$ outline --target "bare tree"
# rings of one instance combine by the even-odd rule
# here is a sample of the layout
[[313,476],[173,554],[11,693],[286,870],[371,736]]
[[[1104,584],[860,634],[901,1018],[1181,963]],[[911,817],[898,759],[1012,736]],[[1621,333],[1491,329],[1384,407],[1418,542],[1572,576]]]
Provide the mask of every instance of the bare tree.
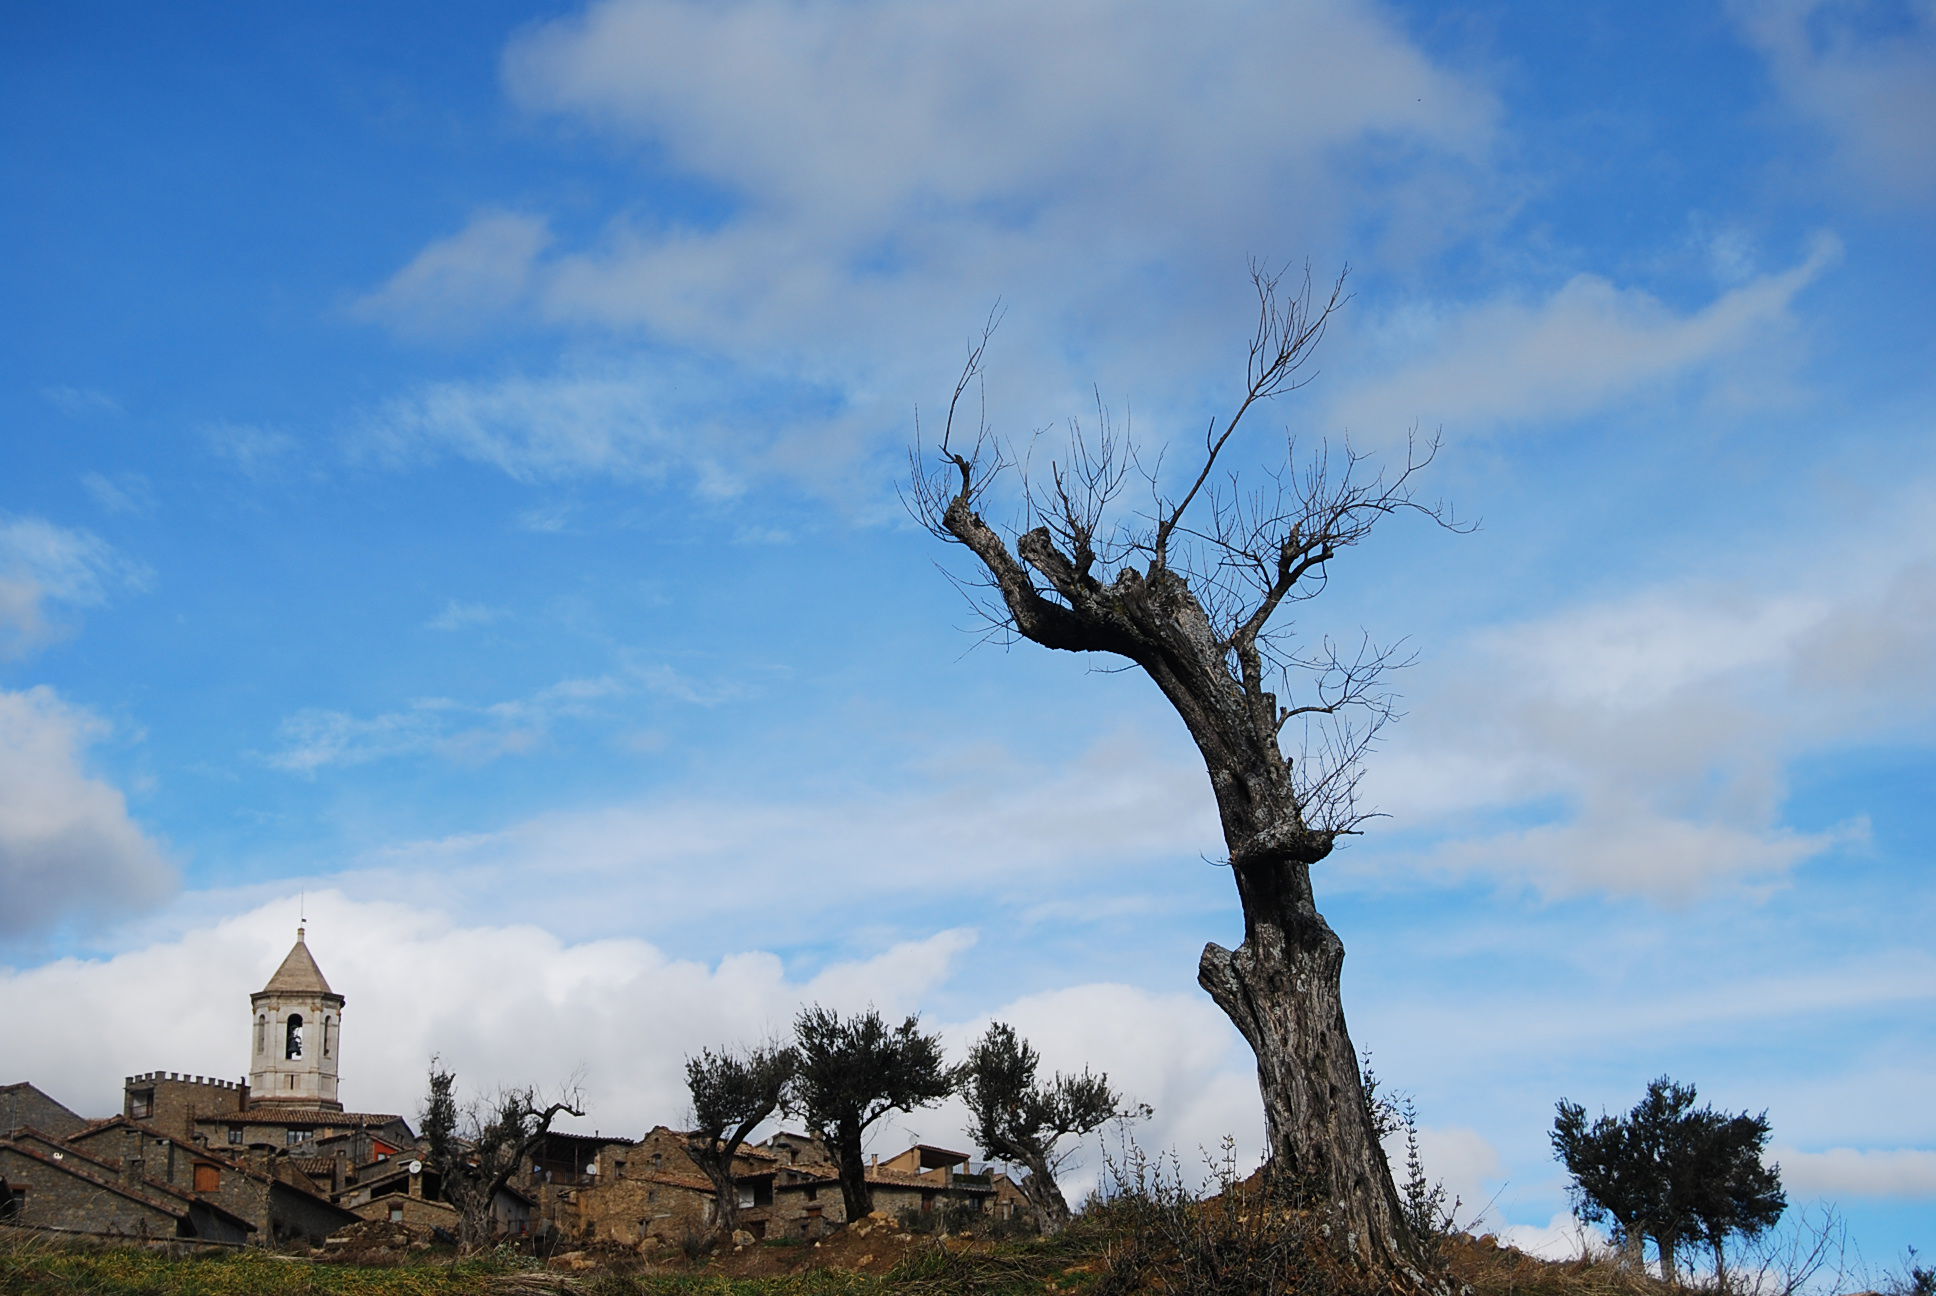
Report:
[[[1020,472],[1023,525],[1005,536],[981,515],[990,487],[1017,459],[968,408],[978,397],[988,330],[970,352],[937,445],[915,449],[910,504],[934,535],[971,551],[992,631],[1054,649],[1122,658],[1148,675],[1181,718],[1205,762],[1244,916],[1244,939],[1234,951],[1212,942],[1202,951],[1197,978],[1254,1050],[1265,1111],[1270,1182],[1333,1210],[1352,1251],[1372,1263],[1411,1257],[1403,1216],[1363,1096],[1339,993],[1344,947],[1316,907],[1310,870],[1366,817],[1356,801],[1362,759],[1380,725],[1395,715],[1388,674],[1403,661],[1390,648],[1299,639],[1287,610],[1325,590],[1334,562],[1388,516],[1408,510],[1456,526],[1442,506],[1417,500],[1412,485],[1438,444],[1413,442],[1401,467],[1377,473],[1351,448],[1303,455],[1292,437],[1272,467],[1238,473],[1230,464],[1239,432],[1263,405],[1308,383],[1311,354],[1345,299],[1342,276],[1326,296],[1313,295],[1309,273],[1289,292],[1276,276],[1253,266],[1258,309],[1243,386],[1227,413],[1208,422],[1201,445],[1173,489],[1099,409],[1098,427],[1077,430],[1067,460]],[[1133,478],[1149,483],[1148,504],[1127,508],[1122,493]]]
[[687,1081],[693,1104],[693,1127],[687,1136],[688,1154],[714,1184],[718,1232],[728,1237],[738,1228],[739,1203],[733,1165],[740,1148],[753,1130],[778,1109],[798,1067],[798,1054],[791,1048],[768,1044],[742,1052],[704,1050],[686,1061]]
[[1019,1187],[1036,1210],[1044,1233],[1058,1232],[1072,1216],[1055,1176],[1070,1152],[1057,1150],[1064,1137],[1087,1135],[1117,1117],[1148,1117],[1148,1105],[1125,1110],[1121,1095],[1109,1085],[1107,1075],[1084,1070],[1078,1075],[1058,1073],[1044,1084],[1037,1081],[1039,1053],[1008,1024],[995,1022],[972,1048],[961,1070],[962,1094],[975,1121],[974,1136],[988,1157],[1017,1164],[1029,1172]]
[[561,1114],[583,1116],[575,1097],[545,1103],[531,1087],[501,1089],[492,1097],[461,1105],[456,1099],[454,1074],[441,1068],[438,1058],[432,1059],[422,1125],[428,1160],[440,1173],[444,1198],[458,1213],[460,1251],[468,1253],[489,1241],[494,1231],[492,1205],[542,1142],[554,1119]]

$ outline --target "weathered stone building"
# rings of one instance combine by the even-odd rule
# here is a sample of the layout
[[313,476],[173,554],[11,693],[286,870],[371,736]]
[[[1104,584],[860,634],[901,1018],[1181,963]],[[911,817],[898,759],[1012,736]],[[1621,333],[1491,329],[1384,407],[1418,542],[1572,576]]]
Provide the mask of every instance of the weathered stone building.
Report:
[[87,1121],[31,1084],[23,1082],[0,1086],[0,1135],[22,1128],[30,1127],[55,1137],[64,1137],[86,1126]]
[[[0,1215],[17,1224],[118,1236],[315,1244],[330,1233],[361,1221],[395,1227],[418,1240],[456,1230],[456,1213],[443,1199],[441,1176],[408,1123],[400,1115],[345,1111],[339,1090],[344,998],[330,987],[298,927],[295,942],[262,989],[249,996],[249,1075],[240,1081],[158,1070],[125,1077],[122,1114],[91,1123],[28,1083],[0,1086]],[[543,1138],[492,1206],[498,1233],[645,1246],[684,1246],[706,1238],[718,1220],[715,1186],[690,1156],[688,1134],[658,1125],[639,1139],[553,1130]],[[740,1228],[755,1239],[813,1238],[847,1221],[833,1156],[820,1138],[782,1129],[761,1144],[742,1146],[733,1166]],[[949,1149],[917,1145],[866,1170],[876,1212],[958,1228],[1017,1213],[1022,1197],[1013,1183]]]
[[190,1239],[223,1244],[240,1244],[249,1240],[256,1227],[247,1219],[204,1194],[179,1190],[81,1150],[64,1141],[26,1127],[0,1138],[0,1180],[7,1192],[0,1214],[9,1225],[55,1233],[134,1239]]

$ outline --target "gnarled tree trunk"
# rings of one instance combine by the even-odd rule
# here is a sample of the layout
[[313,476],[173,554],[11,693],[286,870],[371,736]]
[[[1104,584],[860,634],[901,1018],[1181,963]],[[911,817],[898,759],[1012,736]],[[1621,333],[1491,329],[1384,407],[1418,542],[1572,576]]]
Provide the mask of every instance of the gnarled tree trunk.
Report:
[[[1245,887],[1246,936],[1235,951],[1208,943],[1199,962],[1198,980],[1245,1037],[1255,1054],[1265,1115],[1269,1179],[1294,1199],[1324,1203],[1344,1232],[1344,1244],[1365,1259],[1380,1264],[1407,1257],[1409,1244],[1398,1199],[1365,1102],[1357,1055],[1346,1028],[1340,984],[1344,945],[1312,904],[1307,864],[1279,863],[1257,869],[1292,879],[1290,886]],[[1251,899],[1254,889],[1268,892],[1267,898]]]
[[[1328,580],[1328,564],[1390,513],[1411,509],[1451,526],[1441,509],[1413,502],[1408,480],[1432,455],[1410,455],[1394,478],[1356,479],[1357,456],[1296,458],[1265,470],[1270,486],[1254,491],[1218,466],[1235,430],[1255,404],[1300,385],[1298,371],[1342,298],[1342,280],[1326,302],[1313,302],[1308,289],[1280,299],[1275,278],[1255,272],[1261,313],[1250,351],[1249,386],[1227,420],[1209,425],[1194,481],[1174,503],[1151,476],[1157,506],[1101,531],[1134,453],[1103,429],[1094,443],[1077,438],[1068,465],[1051,464],[1048,482],[1023,485],[1031,514],[1046,521],[1007,542],[977,511],[990,476],[1006,462],[981,427],[967,450],[956,447],[955,414],[980,369],[982,347],[973,350],[950,408],[936,473],[916,472],[913,501],[933,532],[975,554],[1000,602],[986,611],[998,625],[1047,648],[1124,657],[1149,675],[1184,722],[1206,765],[1242,905],[1245,937],[1234,951],[1210,943],[1200,959],[1198,978],[1255,1052],[1268,1141],[1267,1178],[1304,1204],[1330,1213],[1334,1238],[1371,1267],[1391,1270],[1413,1260],[1413,1245],[1373,1124],[1341,1002],[1342,943],[1316,908],[1310,870],[1359,819],[1353,803],[1358,756],[1391,707],[1379,681],[1392,656],[1368,645],[1351,659],[1327,642],[1295,650],[1272,623],[1285,604],[1315,596]],[[1313,761],[1285,756],[1279,732],[1295,718],[1330,726]],[[1302,693],[1281,708],[1270,686],[1279,679]],[[1355,714],[1368,721],[1356,730],[1344,717]]]

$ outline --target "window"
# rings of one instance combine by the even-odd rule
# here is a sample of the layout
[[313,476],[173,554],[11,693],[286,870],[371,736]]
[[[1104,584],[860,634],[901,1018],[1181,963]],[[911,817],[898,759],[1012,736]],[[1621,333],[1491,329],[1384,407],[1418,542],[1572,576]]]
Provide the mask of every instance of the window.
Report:
[[220,1171],[218,1167],[208,1164],[197,1164],[194,1168],[194,1191],[199,1192],[214,1192],[220,1188]]
[[154,1108],[154,1089],[130,1090],[128,1098],[128,1115],[133,1118],[140,1119],[152,1116]]
[[401,1224],[404,1220],[404,1208],[400,1205],[396,1205],[389,1208],[388,1216],[389,1222]]
[[817,1201],[818,1187],[810,1184],[805,1190],[805,1199],[809,1202]]
[[0,1220],[11,1221],[20,1219],[24,1216],[27,1191],[26,1187],[11,1187],[5,1197],[0,1199]]
[[285,1058],[296,1059],[303,1055],[303,1017],[298,1013],[291,1013],[287,1020]]
[[227,1133],[227,1142],[233,1145],[241,1145],[244,1141],[244,1128],[239,1125],[229,1125]]
[[310,1132],[300,1129],[288,1129],[285,1133],[286,1145],[295,1146],[307,1140]]
[[267,1019],[265,1014],[259,1014],[256,1022],[255,1043],[255,1053],[260,1054],[266,1050],[266,1037]]
[[328,1058],[333,1055],[334,1039],[336,1031],[336,1021],[331,1017],[325,1016],[323,1027],[322,1056]]

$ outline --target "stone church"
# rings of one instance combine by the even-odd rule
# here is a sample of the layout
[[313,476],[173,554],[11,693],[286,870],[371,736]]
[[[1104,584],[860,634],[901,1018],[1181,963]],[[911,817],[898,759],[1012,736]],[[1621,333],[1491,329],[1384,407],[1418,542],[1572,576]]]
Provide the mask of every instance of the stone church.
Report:
[[185,1140],[234,1149],[273,1147],[290,1151],[306,1161],[336,1160],[337,1140],[352,1139],[341,1151],[352,1154],[367,1153],[370,1136],[401,1149],[415,1141],[407,1123],[398,1114],[345,1112],[339,1093],[339,1062],[345,997],[333,991],[307,946],[305,929],[298,927],[295,943],[262,989],[251,995],[250,1069],[246,1082],[157,1071],[125,1078],[123,1115]]

